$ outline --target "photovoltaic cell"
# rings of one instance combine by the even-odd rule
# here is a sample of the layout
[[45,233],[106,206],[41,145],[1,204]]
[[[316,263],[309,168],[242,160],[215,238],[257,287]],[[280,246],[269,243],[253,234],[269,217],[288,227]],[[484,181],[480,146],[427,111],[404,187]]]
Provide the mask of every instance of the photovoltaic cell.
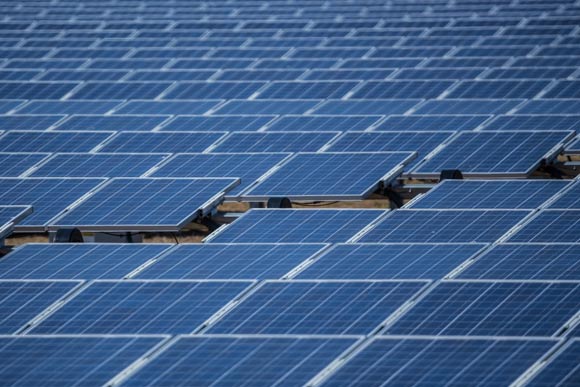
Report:
[[208,242],[227,243],[237,243],[241,242],[254,243],[324,243],[329,242],[334,243],[347,241],[363,229],[388,212],[381,210],[327,209],[306,210],[296,209],[251,209],[234,222],[210,236]]
[[515,81],[517,80],[510,81],[503,80],[499,81],[463,81],[456,87],[452,89],[448,95],[449,98],[468,99],[477,98],[486,99],[503,99],[526,98],[532,98],[540,93],[549,83],[549,81]]
[[51,226],[55,228],[66,228],[75,227],[85,230],[102,230],[129,231],[143,230],[162,231],[177,231],[191,221],[210,210],[222,200],[224,194],[237,184],[237,179],[220,179],[216,178],[202,179],[140,178],[114,178],[92,195],[62,217],[52,222]]
[[315,262],[297,275],[297,279],[366,279],[370,280],[391,279],[441,279],[462,263],[470,259],[486,246],[485,244],[339,244],[319,257]]
[[255,182],[263,175],[279,164],[291,154],[289,153],[217,153],[213,154],[179,154],[157,169],[151,176],[158,177],[222,177],[241,178],[241,184],[228,192],[228,196],[236,196]]
[[565,142],[571,139],[574,132],[560,131],[485,131],[481,132],[460,132],[458,136],[451,140],[446,147],[442,149],[415,170],[413,174],[420,175],[439,176],[440,172],[447,169],[459,169],[464,175],[479,176],[496,175],[519,176],[527,176],[547,157],[553,157],[559,153],[558,145],[561,144],[562,149]]
[[0,116],[0,130],[44,130],[48,129],[62,119],[65,116],[59,115],[52,115],[42,116],[38,115],[34,116],[18,115],[10,115],[8,116]]
[[146,99],[154,99],[158,96],[171,85],[171,83],[153,82],[87,82],[70,97],[74,100],[85,99]]
[[508,280],[580,280],[580,245],[576,244],[510,244],[497,245],[483,255],[464,270],[458,274],[457,278],[465,279]]
[[234,100],[229,101],[220,108],[216,110],[215,114],[230,115],[261,114],[268,115],[291,114],[302,114],[313,108],[321,102],[320,100]]
[[55,99],[57,100],[63,97],[73,90],[78,84],[76,83],[40,82],[0,82],[0,94],[3,99]]
[[362,99],[360,100],[330,100],[323,103],[314,110],[311,114],[340,115],[382,115],[403,114],[422,101],[417,99],[393,100],[376,100]]
[[87,115],[89,116],[73,116],[68,119],[57,126],[56,130],[69,131],[98,131],[102,130],[107,131],[147,131],[152,130],[167,120],[168,116],[129,116],[125,115],[105,116]]
[[539,99],[535,100],[530,100],[517,109],[517,114],[560,114],[573,115],[578,114],[580,107],[580,101],[573,99]]
[[574,385],[580,376],[580,366],[577,360],[580,356],[580,339],[575,339],[570,341],[568,345],[563,350],[559,352],[536,374],[532,378],[526,385],[530,387],[537,387],[556,386],[561,387]]
[[409,116],[395,115],[391,115],[373,130],[378,131],[452,131],[473,130],[477,128],[492,116],[486,115],[413,115]]
[[181,281],[177,282],[163,281],[111,281],[97,280],[33,328],[32,332],[36,334],[154,334],[165,333],[170,334],[191,333],[253,282],[247,281],[226,282],[212,281]]
[[357,85],[357,82],[350,82],[346,81],[336,82],[326,82],[322,81],[318,82],[300,81],[302,82],[273,82],[265,89],[259,93],[257,99],[321,99],[334,98],[339,99],[343,97],[352,89]]
[[547,207],[554,209],[580,209],[580,183],[576,182],[568,189],[556,200]]
[[385,319],[427,285],[428,281],[359,281],[355,282],[341,281],[295,281],[266,281],[257,289],[209,329],[208,333],[250,334],[369,334],[381,325]]
[[[202,152],[209,147],[219,139],[224,136],[225,132],[121,132],[105,143],[99,150],[100,152],[123,153],[173,153]],[[0,145],[2,143],[0,137]]]
[[46,158],[50,153],[0,153],[0,177],[18,177],[26,171]]
[[92,244],[88,243],[76,244],[54,243],[50,244],[28,244],[18,248],[3,258],[0,262],[0,278],[5,279],[82,279],[86,280],[99,279],[122,279],[134,270],[168,249],[171,245],[163,244]]
[[417,114],[428,115],[432,114],[437,115],[445,114],[454,115],[477,114],[499,114],[506,113],[522,103],[525,100],[512,100],[500,99],[492,100],[488,99],[484,100],[475,100],[471,99],[467,100],[457,99],[445,99],[441,100],[430,100],[418,106],[412,114]]
[[444,180],[426,194],[406,206],[407,208],[424,209],[536,209],[563,190],[570,184],[566,181],[560,180],[498,180],[494,181],[488,180]]
[[281,278],[303,262],[315,255],[328,245],[322,244],[212,244],[182,244],[163,256],[135,277],[139,279],[274,279]]
[[214,148],[210,151],[215,152],[242,153],[259,152],[316,152],[339,134],[338,132],[282,132],[262,133],[234,132],[229,135]]
[[404,167],[415,157],[415,153],[407,152],[390,153],[386,152],[367,153],[326,153],[298,153],[282,165],[274,172],[254,187],[242,195],[245,200],[256,201],[273,197],[286,197],[292,200],[353,200],[365,198],[378,188],[381,182],[387,184],[399,175]]
[[400,209],[392,212],[384,219],[364,234],[357,242],[366,243],[387,242],[414,243],[457,243],[494,242],[525,218],[531,212],[520,210],[515,211],[503,210],[414,210]]
[[35,131],[9,131],[0,137],[0,152],[89,152],[110,137],[114,132],[93,132],[89,131],[83,132],[49,131],[51,132]]
[[436,98],[453,85],[453,81],[384,81],[380,82],[376,81],[369,81],[360,88],[355,91],[352,96],[353,99],[407,99],[420,98],[429,99]]
[[493,120],[484,126],[484,130],[574,130],[580,126],[580,115],[519,115],[507,116],[498,116]]
[[381,116],[285,116],[277,120],[267,127],[267,132],[274,131],[333,131],[366,130],[379,120]]
[[452,386],[470,385],[485,386],[509,385],[553,347],[558,341],[546,339],[541,340],[444,338],[424,338],[416,337],[396,338],[378,337],[373,339],[369,345],[357,353],[327,379],[323,385],[334,386],[355,386],[359,385],[378,386],[430,386],[435,381],[441,385]]
[[24,105],[17,110],[19,114],[104,114],[119,105],[122,101],[118,100],[115,101],[107,100],[75,101],[41,101],[33,100]]
[[14,334],[25,327],[34,318],[54,303],[65,296],[81,283],[80,281],[0,281],[0,334]]
[[0,181],[0,203],[12,205],[32,205],[35,211],[18,225],[19,228],[38,228],[42,229],[49,221],[83,196],[95,188],[104,181],[104,179],[44,178],[2,178]]
[[180,83],[167,92],[162,98],[167,99],[244,99],[251,96],[266,84],[262,82],[196,82],[198,83],[189,82],[187,83]]
[[11,234],[13,230],[14,225],[20,222],[34,211],[31,206],[20,206],[0,205],[0,240],[5,237]]
[[[223,384],[238,384],[251,385],[257,382],[269,385],[303,385],[337,357],[357,340],[350,338],[312,338],[290,337],[229,337],[212,335],[200,337],[182,337],[127,380],[123,385],[130,386],[145,386],[166,385],[179,386]],[[193,370],[191,364],[196,364]]]
[[6,383],[15,386],[44,386],[48,384],[74,386],[101,385],[105,384],[124,369],[152,349],[162,341],[164,337],[125,337],[65,336],[2,336],[0,340],[0,357],[3,365],[0,369],[0,378]]
[[555,243],[576,243],[580,242],[580,235],[577,230],[580,224],[580,211],[572,209],[570,210],[543,210],[526,224],[507,241],[512,242]]
[[[203,114],[210,110],[213,107],[219,104],[220,100],[198,100],[194,101],[131,101],[117,109],[114,114],[143,114],[147,115],[156,114],[170,115],[183,114],[193,115],[198,114]],[[125,116],[124,119],[125,119],[131,116]],[[143,130],[147,130],[145,127]]]
[[580,283],[538,282],[501,282],[479,281],[475,282],[447,281],[439,284],[391,326],[387,328],[386,333],[408,335],[459,335],[482,336],[549,336],[556,335],[570,318],[576,314],[580,303]]

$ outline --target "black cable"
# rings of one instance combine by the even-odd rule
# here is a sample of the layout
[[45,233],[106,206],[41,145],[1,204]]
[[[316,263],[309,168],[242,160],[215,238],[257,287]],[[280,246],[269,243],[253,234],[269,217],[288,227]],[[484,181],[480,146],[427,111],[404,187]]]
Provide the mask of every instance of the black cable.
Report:
[[293,204],[301,206],[317,206],[317,207],[333,205],[339,203],[339,201],[326,202],[318,201],[314,201],[316,202],[311,202],[305,203],[307,202],[298,203],[294,202]]

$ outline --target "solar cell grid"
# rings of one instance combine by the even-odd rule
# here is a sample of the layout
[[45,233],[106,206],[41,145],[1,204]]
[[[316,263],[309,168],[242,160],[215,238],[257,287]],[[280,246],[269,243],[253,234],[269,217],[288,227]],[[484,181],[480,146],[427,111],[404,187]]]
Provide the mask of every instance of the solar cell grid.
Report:
[[231,153],[240,152],[244,153],[253,152],[315,152],[319,150],[337,136],[340,132],[300,132],[281,132],[263,133],[235,132],[231,133],[210,150],[213,152],[229,152]]
[[225,115],[259,115],[298,114],[302,114],[320,104],[321,100],[233,100],[226,103],[215,111],[216,114]]
[[322,81],[316,82],[302,81],[300,82],[272,82],[263,90],[258,95],[257,99],[323,99],[334,98],[338,99],[343,97],[357,85],[357,82],[350,82],[346,81],[338,82],[326,82]]
[[495,117],[495,119],[484,125],[483,129],[486,130],[576,130],[580,125],[580,115],[503,115]]
[[203,152],[213,144],[224,136],[226,132],[168,132],[120,132],[97,149],[101,152],[124,153],[172,153]]
[[412,114],[423,114],[427,115],[434,114],[462,115],[471,114],[499,114],[506,113],[520,105],[524,100],[491,99],[479,100],[443,99],[445,100],[430,100],[418,106]]
[[266,131],[331,131],[364,130],[368,129],[380,119],[380,116],[284,116],[267,126]]
[[50,155],[49,153],[0,153],[0,163],[1,167],[0,174],[1,177],[17,177],[21,175],[32,167],[39,163]]
[[0,239],[4,238],[12,233],[14,225],[18,223],[28,216],[33,212],[33,208],[30,206],[20,206],[0,205]]
[[50,131],[52,132],[34,131],[9,131],[0,137],[0,150],[3,152],[60,152],[89,152],[109,138],[114,132],[94,132],[88,131],[82,132]]
[[146,131],[153,130],[167,120],[169,116],[135,116],[125,115],[105,116],[89,115],[83,116],[77,115],[69,118],[55,126],[57,130],[69,131],[98,131],[102,130],[107,131]]
[[377,131],[431,131],[435,130],[440,131],[450,131],[473,130],[477,128],[491,117],[490,115],[413,115],[409,116],[397,115],[392,115],[383,121],[373,129]]
[[367,82],[360,88],[355,91],[352,96],[353,99],[405,99],[422,98],[427,99],[436,98],[452,86],[454,82],[450,81],[431,81],[381,81],[383,82],[371,81]]
[[580,339],[575,339],[568,342],[566,346],[550,359],[548,363],[541,368],[538,373],[534,374],[526,385],[531,387],[550,386],[555,386],[562,387],[568,385],[573,385],[578,379],[580,371],[577,360],[580,355]]
[[[142,114],[146,115],[159,114],[171,114],[169,115],[182,114],[192,115],[199,114],[203,114],[219,104],[221,100],[201,100],[189,101],[183,100],[185,101],[131,101],[115,109],[115,114]],[[131,118],[131,116],[125,116],[124,119]]]
[[[104,99],[154,99],[160,95],[172,84],[165,82],[87,82],[70,96],[70,100],[95,99],[101,100]],[[41,95],[40,98],[48,98]]]
[[210,116],[179,116],[159,128],[160,131],[193,131],[197,130],[214,131],[257,131],[273,120],[275,116],[269,115],[259,116],[241,115],[219,116],[214,115]]
[[78,84],[76,83],[54,82],[0,82],[0,93],[3,99],[55,99],[57,100],[63,97],[73,90]]
[[329,100],[322,103],[313,110],[312,114],[337,115],[380,115],[403,114],[421,102],[419,99],[397,99],[383,100],[362,99],[358,100]]
[[577,231],[580,224],[580,211],[572,209],[568,210],[542,210],[532,219],[528,222],[512,236],[508,240],[509,242],[556,243],[580,243],[580,237]]
[[340,281],[271,281],[266,281],[226,315],[209,328],[208,333],[247,334],[365,334],[373,332],[389,316],[426,286],[427,281],[358,281],[354,282]]
[[122,101],[104,100],[78,101],[59,101],[33,100],[21,106],[17,109],[18,114],[100,114],[104,114],[119,105]]
[[189,82],[185,83],[179,83],[164,94],[162,98],[170,100],[175,99],[243,99],[250,97],[266,84],[262,82]]

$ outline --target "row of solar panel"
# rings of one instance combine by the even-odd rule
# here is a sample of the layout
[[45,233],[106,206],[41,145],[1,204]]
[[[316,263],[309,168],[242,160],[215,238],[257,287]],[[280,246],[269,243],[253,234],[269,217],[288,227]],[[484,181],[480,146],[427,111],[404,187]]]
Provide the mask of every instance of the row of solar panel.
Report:
[[[150,386],[161,385],[184,386],[195,384],[209,385],[218,381],[224,384],[251,384],[258,380],[268,385],[282,384],[304,385],[326,369],[331,370],[323,381],[329,386],[369,385],[379,380],[385,385],[397,386],[412,380],[415,385],[427,385],[428,381],[454,382],[460,385],[494,386],[511,384],[536,363],[545,363],[542,368],[531,374],[529,386],[551,385],[556,380],[562,385],[574,384],[576,375],[577,359],[580,354],[580,341],[571,339],[567,344],[555,339],[474,339],[466,338],[376,337],[349,356],[349,349],[361,346],[361,337],[233,336],[206,335],[202,336],[182,336],[170,343],[166,336],[0,336],[0,349],[10,355],[0,373],[2,380],[29,386],[42,386],[49,380],[62,383],[74,380],[85,385],[105,385],[114,380],[125,386]],[[132,364],[140,364],[134,372],[118,375]],[[336,359],[347,359],[345,363],[337,368],[331,364]],[[99,372],[93,372],[94,364],[100,364]],[[147,361],[137,361],[149,357]]]
[[566,243],[512,243],[493,245],[482,243],[384,243],[340,244],[332,245],[316,243],[247,243],[225,244],[216,243],[171,245],[159,244],[88,244],[29,244],[18,248],[0,261],[0,279],[17,280],[93,280],[97,279],[204,280],[302,279],[317,280],[393,280],[453,278],[467,280],[565,280],[580,281],[580,244]]
[[456,336],[564,336],[573,337],[579,335],[580,281],[487,281],[443,280],[434,284],[423,280],[266,280],[259,283],[254,281],[182,280],[131,280],[62,281],[0,280],[0,306],[4,316],[0,330],[4,334],[184,334],[192,333],[231,334],[367,335],[374,333],[389,335]]

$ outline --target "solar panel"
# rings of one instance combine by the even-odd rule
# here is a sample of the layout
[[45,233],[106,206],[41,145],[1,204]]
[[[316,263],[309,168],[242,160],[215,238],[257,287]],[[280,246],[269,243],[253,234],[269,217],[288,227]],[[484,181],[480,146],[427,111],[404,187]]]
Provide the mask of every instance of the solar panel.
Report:
[[171,83],[153,82],[87,82],[69,98],[74,100],[91,99],[154,99],[158,96],[171,85]]
[[554,209],[580,209],[580,182],[575,183],[570,185],[568,189],[561,194],[555,201],[548,206],[549,208]]
[[391,242],[410,243],[457,243],[494,242],[525,218],[531,212],[520,210],[416,210],[401,209],[391,212],[388,216],[362,235],[357,241],[363,243]]
[[0,94],[3,99],[52,99],[57,100],[62,98],[74,89],[79,84],[75,83],[55,82],[0,82]]
[[427,386],[435,382],[441,385],[467,385],[488,386],[509,385],[559,342],[552,339],[535,339],[531,340],[491,338],[487,339],[400,337],[395,338],[377,337],[371,340],[370,344],[355,354],[343,365],[330,375],[323,385],[334,386],[376,385],[387,386]]
[[[200,337],[183,336],[128,379],[124,384],[128,386],[150,386],[164,384],[175,386],[183,386],[195,384],[205,385],[218,384],[253,384],[258,381],[267,385],[303,385],[348,348],[356,342],[355,338],[344,337],[340,338],[268,337],[230,337],[209,335]],[[191,369],[191,364],[196,364],[195,368]]]
[[557,84],[550,88],[542,98],[569,98],[571,99],[576,98],[580,98],[580,81],[559,80]]
[[210,150],[214,152],[242,153],[261,152],[316,152],[338,135],[338,132],[283,132],[261,133],[238,132],[231,133]]
[[580,210],[569,209],[571,210],[542,210],[513,235],[508,241],[513,242],[553,243],[576,243],[580,242],[580,236],[577,231],[580,223]]
[[0,322],[0,334],[14,334],[27,327],[34,318],[48,308],[54,303],[61,299],[73,291],[76,287],[80,285],[81,281],[8,281],[2,280],[0,283],[0,309],[1,313]]
[[458,274],[456,278],[467,279],[526,280],[580,280],[580,246],[575,244],[514,244],[510,243],[497,245],[487,252]]
[[[483,68],[443,68],[439,69],[435,68],[423,69],[407,68],[409,69],[403,69],[394,76],[395,79],[410,80],[416,80],[420,79],[429,80],[437,79],[452,80],[475,79],[483,70]],[[422,49],[418,51],[423,51]]]
[[[115,115],[120,114],[140,114],[149,115],[156,114],[161,115],[192,114],[203,114],[220,103],[220,100],[198,100],[194,101],[131,101],[121,106],[115,110]],[[134,118],[131,116],[124,116],[123,119]],[[152,119],[156,117],[150,117],[144,116],[143,119],[151,118]],[[141,129],[132,129],[135,130],[149,130],[146,128]],[[120,128],[116,130],[125,130]]]
[[425,99],[436,98],[453,85],[453,81],[434,81],[431,80],[427,81],[371,81],[367,82],[353,93],[352,98],[357,99],[386,99],[390,98],[395,99],[402,99],[425,98]]
[[395,70],[387,69],[333,69],[329,70],[311,70],[302,78],[306,80],[332,80],[336,81],[343,80],[383,80],[392,74]]
[[377,131],[451,131],[473,130],[477,128],[492,116],[486,115],[413,115],[409,116],[399,115],[391,115],[373,129]]
[[326,101],[314,109],[312,113],[315,114],[338,115],[383,115],[402,114],[408,111],[421,101],[417,99],[407,99],[403,100],[399,99],[383,100],[363,99],[365,100],[330,100]]
[[416,154],[409,152],[342,153],[326,152],[324,153],[298,153],[283,164],[278,169],[262,180],[258,184],[242,194],[244,200],[253,201],[264,200],[273,197],[286,197],[292,200],[360,200],[368,196],[382,185],[387,185],[402,173],[403,167],[411,162]]
[[296,80],[305,72],[302,70],[277,70],[275,69],[271,70],[265,69],[267,70],[225,70],[218,75],[217,79],[221,81],[264,81],[287,80]]
[[391,279],[441,279],[462,263],[471,259],[487,245],[484,244],[338,244],[333,248],[328,250],[297,275],[297,279],[366,279],[370,280]]
[[114,281],[96,280],[34,327],[31,332],[35,334],[153,334],[166,333],[171,334],[192,333],[214,314],[235,298],[253,282],[247,281],[135,281]]
[[166,154],[106,154],[102,153],[96,154],[68,154],[56,154],[41,165],[33,170],[28,176],[42,177],[139,177],[169,156]]
[[207,80],[216,72],[212,70],[174,70],[170,71],[164,70],[138,70],[130,73],[125,79],[129,81],[164,81],[203,81]]
[[343,81],[339,82],[311,81],[300,81],[298,82],[272,82],[263,90],[258,95],[257,99],[319,99],[334,98],[339,99],[343,97],[358,84],[354,82]]
[[580,126],[580,115],[569,115],[565,116],[559,115],[519,115],[507,116],[497,116],[495,119],[484,125],[484,130],[574,130]]
[[569,185],[568,181],[557,180],[448,180],[444,180],[426,194],[408,204],[405,208],[425,209],[537,209]]
[[385,331],[389,334],[420,335],[459,335],[482,336],[552,336],[557,334],[571,317],[575,315],[580,305],[580,283],[550,282],[523,282],[457,281],[442,281]]
[[50,131],[9,131],[0,137],[0,152],[88,152],[112,136],[113,132],[98,132],[86,131],[82,132]]
[[16,249],[0,261],[0,278],[7,279],[122,279],[135,270],[168,249],[172,245],[162,244],[116,244],[112,243],[100,244],[74,244],[54,243],[52,244],[27,244]]
[[267,126],[266,130],[269,132],[278,131],[336,131],[359,130],[366,130],[379,120],[381,116],[284,116]]
[[544,79],[565,78],[571,75],[575,70],[575,68],[549,67],[522,67],[518,68],[499,68],[493,69],[483,77],[489,79]]
[[429,283],[425,281],[358,281],[354,282],[344,281],[307,281],[303,280],[281,281],[267,280],[246,298],[208,329],[208,333],[250,334],[368,334],[374,331],[393,313],[404,304],[409,301]]
[[466,176],[504,176],[525,177],[532,173],[542,161],[556,156],[563,148],[563,144],[571,139],[574,132],[564,131],[485,131],[481,132],[461,132],[455,137],[442,149],[413,171],[413,176],[432,177],[437,177],[443,169],[459,169]]
[[318,100],[233,100],[228,102],[216,110],[215,114],[232,115],[260,114],[265,115],[294,114],[302,114],[318,105],[322,101]]
[[0,153],[0,163],[1,167],[0,172],[0,177],[18,177],[35,165],[39,163],[50,155],[49,153]]
[[10,100],[2,99],[4,100],[0,100],[0,113],[4,114],[9,112],[14,109],[23,104],[24,100]]
[[555,386],[562,387],[568,385],[574,385],[578,379],[580,371],[578,361],[580,354],[580,339],[569,340],[566,346],[555,355],[535,374],[531,378],[526,385],[531,387],[550,386]]
[[20,222],[34,211],[31,206],[12,206],[0,205],[0,242],[4,242],[2,239],[12,233],[14,225]]
[[284,277],[296,267],[320,253],[328,245],[322,244],[227,244],[212,243],[210,244],[182,244],[165,254],[152,265],[136,275],[137,279],[275,279]]
[[566,146],[565,151],[564,149],[565,154],[580,154],[580,140],[577,139],[577,140]]
[[168,132],[120,132],[104,144],[98,149],[100,152],[123,153],[173,153],[202,152],[208,148],[218,140],[224,136],[225,132]]
[[115,337],[95,336],[2,336],[0,340],[0,350],[3,365],[0,369],[0,377],[6,384],[26,386],[45,386],[49,383],[60,385],[80,386],[85,385],[103,385],[124,369],[143,356],[163,341],[164,337],[127,337],[119,336]]
[[445,114],[455,115],[476,114],[480,115],[485,114],[499,114],[506,113],[522,103],[523,100],[492,99],[480,100],[468,99],[470,100],[454,99],[445,99],[441,100],[430,100],[418,106],[412,114],[418,114],[427,115],[434,114],[438,115]]
[[89,115],[87,116],[72,116],[57,126],[57,130],[69,131],[82,131],[86,130],[91,131],[98,131],[102,130],[109,131],[146,131],[153,130],[167,120],[168,116],[130,116],[126,115],[106,116]]
[[34,209],[34,213],[29,216],[20,223],[17,227],[18,230],[38,231],[43,231],[46,224],[53,218],[102,183],[105,179],[45,178],[2,178],[0,181],[0,203],[10,205],[32,205]]
[[129,73],[125,71],[105,70],[107,71],[93,70],[77,70],[73,71],[67,70],[50,70],[43,73],[43,75],[39,77],[39,80],[48,81],[94,81],[98,80],[105,81],[118,81]]
[[118,100],[114,101],[108,100],[74,101],[44,101],[34,100],[25,104],[19,108],[17,110],[19,114],[104,114],[114,108],[122,102]]
[[560,114],[573,115],[578,114],[580,107],[580,101],[572,99],[538,99],[534,100],[530,100],[517,109],[517,114]]
[[51,222],[50,226],[54,229],[76,227],[83,230],[98,231],[112,230],[117,231],[178,231],[188,223],[209,212],[222,201],[224,194],[240,182],[236,179],[202,178],[193,179],[181,178],[114,178],[63,216]]
[[187,83],[179,83],[165,94],[163,96],[164,99],[233,99],[237,98],[242,99],[250,97],[266,84],[262,82],[189,82]]
[[336,152],[381,152],[388,151],[411,152],[417,152],[419,157],[407,165],[406,170],[410,170],[426,156],[431,152],[451,138],[454,132],[374,132],[346,132],[330,145],[326,150]]
[[159,128],[160,131],[214,131],[256,131],[260,129],[275,118],[275,116],[260,116],[235,115],[231,116],[179,116]]
[[0,130],[44,130],[48,129],[62,119],[65,116],[53,115],[43,116],[37,115],[33,116],[19,115],[12,115],[8,116],[0,116]]
[[260,178],[289,157],[290,153],[215,153],[213,154],[180,154],[176,155],[153,172],[150,176],[159,177],[222,177],[241,178],[241,184],[228,192],[228,197],[238,196],[240,193],[253,184]]
[[317,209],[313,210],[295,209],[251,209],[230,225],[223,227],[206,238],[206,242],[231,243],[245,242],[250,243],[330,243],[345,242],[383,216],[388,212],[387,211],[370,209]]

